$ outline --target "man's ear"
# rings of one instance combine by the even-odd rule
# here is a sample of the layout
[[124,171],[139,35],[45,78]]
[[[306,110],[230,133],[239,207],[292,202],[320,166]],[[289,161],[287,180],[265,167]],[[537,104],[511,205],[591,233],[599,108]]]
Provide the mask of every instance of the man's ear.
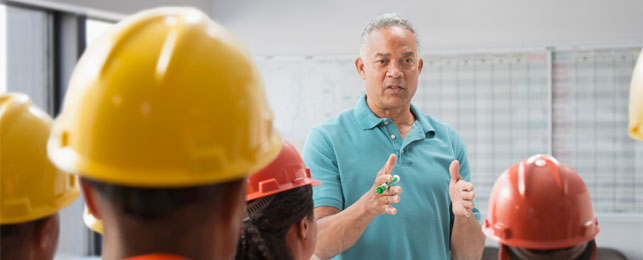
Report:
[[34,246],[38,247],[37,248],[37,255],[41,257],[50,255],[54,255],[58,241],[60,222],[58,213],[57,212],[52,215],[38,221],[34,229],[35,241]]
[[307,217],[309,216],[306,216],[302,218],[297,225],[297,233],[299,237],[303,240],[307,240],[309,235],[309,230],[311,227],[311,220]]
[[85,202],[91,214],[97,219],[102,219],[102,216],[98,209],[95,195],[93,188],[87,181],[82,178],[80,178],[80,185],[84,196]]
[[418,62],[418,71],[421,73],[423,66],[423,60],[421,57]]
[[363,80],[365,80],[364,62],[361,57],[359,57],[355,60],[355,64],[357,71],[360,75]]

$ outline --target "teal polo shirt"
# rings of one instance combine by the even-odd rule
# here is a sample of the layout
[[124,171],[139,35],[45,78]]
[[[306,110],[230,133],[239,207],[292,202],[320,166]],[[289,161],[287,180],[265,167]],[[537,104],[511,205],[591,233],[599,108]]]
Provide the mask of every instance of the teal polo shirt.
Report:
[[[400,202],[392,205],[397,209],[397,215],[379,215],[371,222],[354,246],[338,255],[335,259],[450,259],[450,238],[454,217],[450,209],[451,205],[448,189],[450,180],[449,167],[452,160],[456,159],[460,161],[460,174],[465,180],[470,181],[470,170],[464,143],[456,131],[446,124],[418,111],[412,104],[410,109],[417,119],[403,141],[396,126],[390,119],[377,117],[366,104],[366,97],[364,94],[354,107],[313,128],[306,140],[302,155],[306,165],[310,168],[312,177],[324,183],[313,188],[314,207],[329,206],[342,210],[350,206],[369,190],[373,184],[377,173],[384,165],[390,154],[395,153],[399,159],[391,174],[398,174],[401,180],[397,185],[403,187]],[[480,221],[479,209],[473,208],[474,216]]]

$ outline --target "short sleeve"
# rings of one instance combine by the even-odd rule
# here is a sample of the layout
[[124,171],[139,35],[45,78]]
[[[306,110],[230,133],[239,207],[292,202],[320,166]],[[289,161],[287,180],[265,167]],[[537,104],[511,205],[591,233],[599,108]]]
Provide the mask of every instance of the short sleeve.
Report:
[[323,184],[313,187],[313,198],[315,207],[328,206],[339,209],[340,211],[344,209],[344,202],[340,177],[335,154],[333,147],[331,143],[326,136],[322,134],[320,129],[312,129],[305,142],[302,154],[303,159],[306,165],[310,170],[313,178],[322,182]]
[[[471,176],[469,163],[467,157],[467,151],[466,146],[460,136],[456,131],[452,129],[451,139],[453,143],[453,147],[455,152],[456,157],[460,164],[460,174],[463,179],[468,182],[471,182]],[[481,219],[480,212],[476,205],[477,205],[475,198],[474,201],[474,207],[472,211],[479,223]]]

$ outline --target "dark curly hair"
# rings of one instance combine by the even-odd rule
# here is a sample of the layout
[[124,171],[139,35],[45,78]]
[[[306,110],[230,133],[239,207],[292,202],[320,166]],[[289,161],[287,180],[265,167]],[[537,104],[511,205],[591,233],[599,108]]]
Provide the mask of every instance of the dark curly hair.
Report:
[[312,185],[306,185],[298,188],[285,191],[248,202],[248,216],[244,221],[242,231],[238,243],[235,259],[239,260],[282,259],[293,259],[291,251],[287,246],[285,240],[286,234],[293,224],[299,223],[302,218],[306,217],[310,220],[314,220],[312,193]]

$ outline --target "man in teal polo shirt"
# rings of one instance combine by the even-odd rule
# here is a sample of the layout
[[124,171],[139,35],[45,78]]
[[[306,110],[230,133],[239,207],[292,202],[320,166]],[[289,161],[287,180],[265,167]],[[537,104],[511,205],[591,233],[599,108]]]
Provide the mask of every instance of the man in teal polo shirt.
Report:
[[[315,254],[318,258],[356,259],[480,259],[485,240],[479,224],[480,215],[473,202],[474,196],[465,147],[458,133],[448,125],[420,112],[410,102],[416,90],[423,62],[418,53],[419,45],[413,28],[409,22],[396,15],[387,14],[372,20],[363,31],[359,58],[355,62],[356,68],[366,84],[366,94],[359,99],[355,107],[314,128],[309,135],[304,146],[303,157],[314,178],[324,183],[314,188],[315,214],[318,219],[319,232]],[[377,186],[392,180],[392,175],[400,175],[399,186],[393,186],[380,195],[376,191]],[[404,186],[404,198],[399,197]]]

